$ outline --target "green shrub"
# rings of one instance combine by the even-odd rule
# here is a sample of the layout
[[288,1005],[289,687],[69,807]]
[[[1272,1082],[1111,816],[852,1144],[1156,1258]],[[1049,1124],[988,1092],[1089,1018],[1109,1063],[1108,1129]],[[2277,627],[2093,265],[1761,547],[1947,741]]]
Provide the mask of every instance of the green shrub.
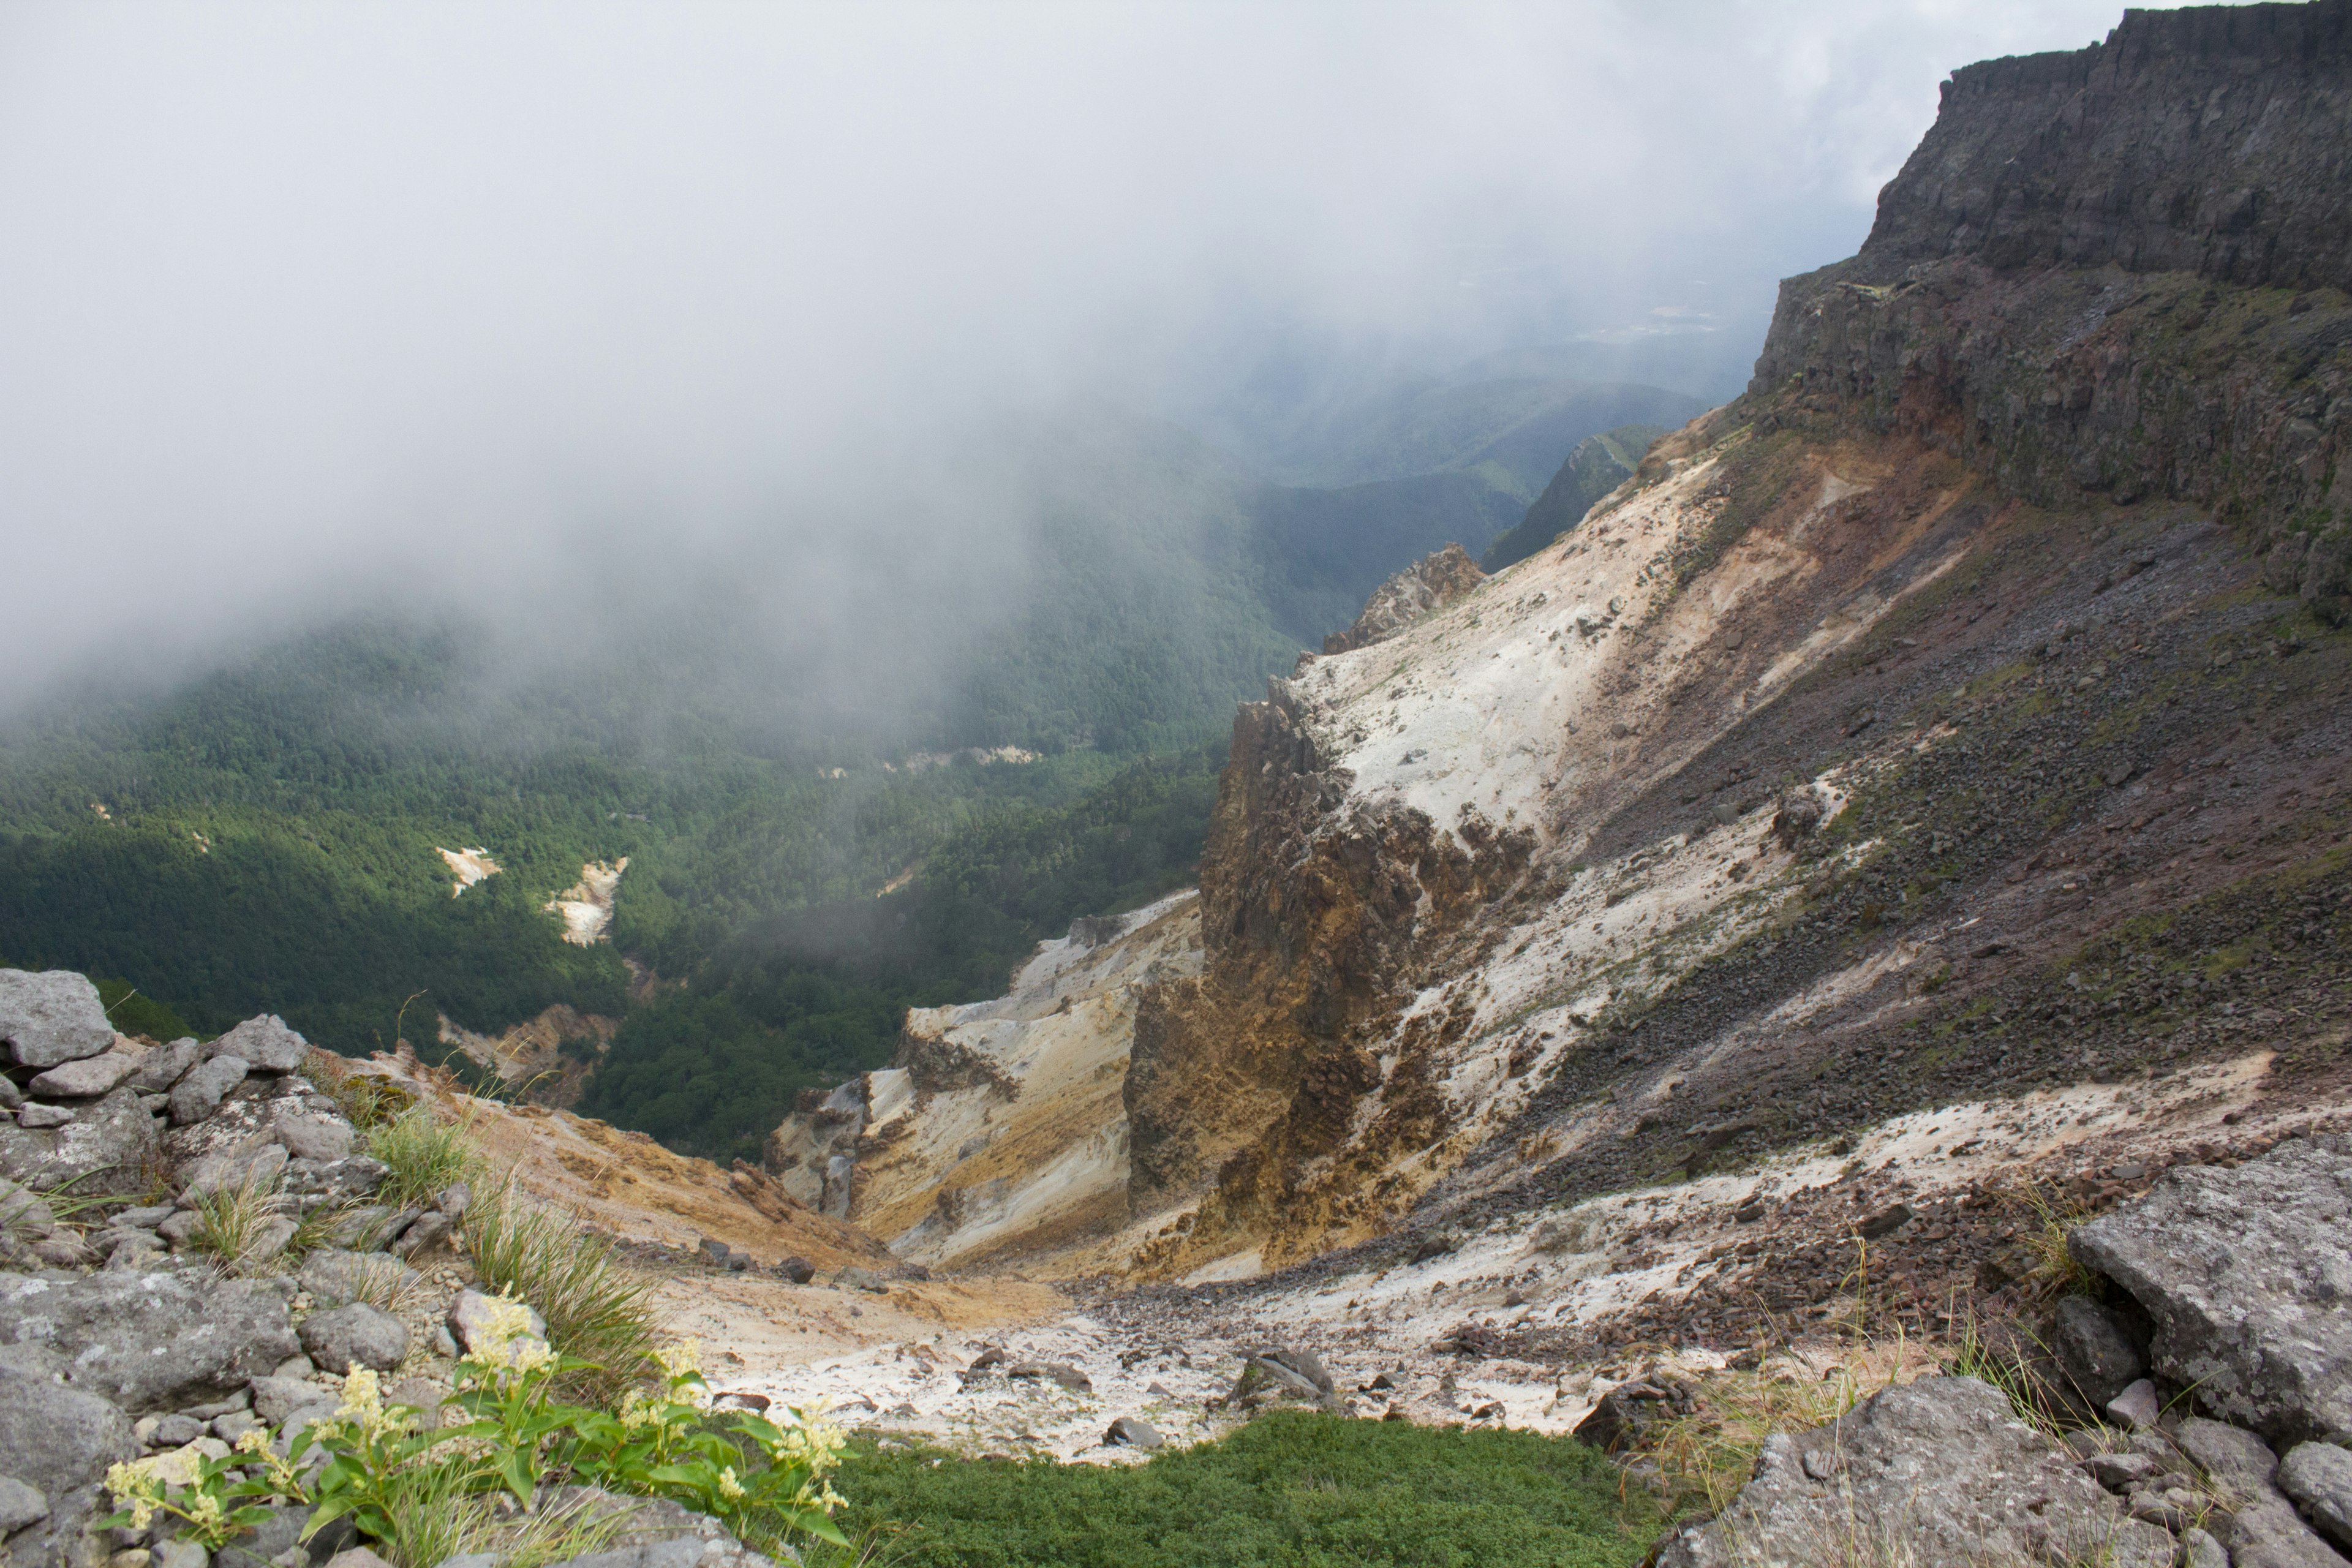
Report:
[[841,1484],[854,1500],[838,1521],[855,1537],[877,1526],[898,1528],[883,1559],[895,1563],[978,1568],[1207,1568],[1223,1564],[1336,1568],[1363,1564],[1411,1564],[1417,1568],[1593,1568],[1638,1563],[1664,1524],[1654,1502],[1637,1490],[1622,1497],[1616,1470],[1596,1452],[1570,1439],[1517,1431],[1434,1428],[1289,1411],[1265,1416],[1219,1443],[1162,1455],[1138,1468],[971,1461],[920,1452],[854,1450]]

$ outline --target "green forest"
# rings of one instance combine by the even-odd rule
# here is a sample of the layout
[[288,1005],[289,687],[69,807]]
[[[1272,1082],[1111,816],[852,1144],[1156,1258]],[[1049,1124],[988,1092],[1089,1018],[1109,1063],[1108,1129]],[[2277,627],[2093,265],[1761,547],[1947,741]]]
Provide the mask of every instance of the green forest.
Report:
[[[887,1059],[905,1008],[994,995],[1026,952],[1078,916],[1133,907],[1193,876],[1234,706],[1355,613],[1387,574],[1451,541],[1478,551],[1516,523],[1525,504],[1493,464],[1321,489],[1268,484],[1172,426],[1097,416],[1033,454],[1019,593],[936,642],[934,664],[878,705],[827,690],[792,646],[763,641],[751,610],[724,595],[615,625],[591,659],[534,664],[481,616],[389,606],[267,642],[161,689],[89,681],[50,693],[0,729],[0,963],[89,973],[126,1031],[215,1033],[257,1012],[276,1012],[327,1048],[360,1056],[405,1038],[433,1055],[438,1016],[492,1032],[561,1003],[622,1019],[582,1109],[695,1153],[750,1156],[795,1094]],[[627,858],[607,942],[574,946],[546,905],[591,862]],[[480,847],[500,869],[461,892],[439,851]]]

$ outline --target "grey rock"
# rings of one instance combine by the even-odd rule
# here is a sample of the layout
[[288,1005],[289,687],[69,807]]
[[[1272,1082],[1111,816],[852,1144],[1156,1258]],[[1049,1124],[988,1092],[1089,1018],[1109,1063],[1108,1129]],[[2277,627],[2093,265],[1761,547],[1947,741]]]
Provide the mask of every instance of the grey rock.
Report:
[[51,1130],[32,1130],[0,1119],[0,1174],[36,1191],[47,1191],[74,1183],[89,1191],[93,1177],[117,1173],[129,1184],[155,1159],[159,1146],[155,1126],[131,1090],[121,1088],[96,1101],[83,1104],[70,1122]]
[[21,1107],[16,1113],[17,1123],[22,1128],[29,1130],[47,1130],[65,1126],[75,1120],[74,1110],[63,1105],[27,1103]]
[[27,972],[0,968],[0,1045],[6,1047],[9,1060],[19,1066],[43,1069],[104,1053],[116,1038],[96,989],[85,976],[69,971]]
[[300,1325],[299,1339],[315,1363],[340,1372],[355,1363],[382,1373],[395,1369],[407,1353],[410,1331],[395,1318],[364,1302],[355,1301],[342,1307],[312,1314]]
[[177,1211],[173,1205],[157,1205],[129,1208],[116,1215],[114,1224],[151,1230]]
[[670,1500],[622,1497],[590,1487],[551,1489],[541,1506],[544,1510],[574,1513],[584,1520],[610,1523],[617,1531],[607,1550],[567,1561],[566,1568],[774,1568],[771,1560],[744,1547],[715,1520],[689,1511]]
[[188,1245],[201,1226],[203,1217],[193,1210],[179,1210],[168,1218],[159,1223],[156,1228],[159,1238],[175,1248]]
[[[453,1337],[464,1350],[470,1352],[478,1349],[477,1339],[488,1326],[491,1313],[490,1298],[477,1290],[467,1289],[460,1291],[453,1301],[445,1321]],[[530,1331],[534,1337],[545,1338],[546,1331],[545,1321],[536,1309],[530,1309]]]
[[167,1095],[167,1113],[173,1126],[186,1125],[207,1119],[218,1110],[225,1096],[245,1080],[250,1069],[246,1060],[229,1055],[208,1058],[188,1071]]
[[1073,1392],[1091,1394],[1093,1386],[1089,1378],[1079,1369],[1069,1363],[1055,1362],[1052,1363],[1024,1363],[1009,1367],[1006,1375],[1014,1379],[1051,1381]]
[[2229,1549],[2233,1568],[2341,1568],[2345,1560],[2306,1524],[2284,1498],[2274,1493],[2238,1510],[2230,1522]]
[[47,1499],[41,1490],[12,1477],[0,1476],[0,1535],[6,1535],[46,1519],[49,1512]]
[[698,1250],[706,1261],[723,1266],[731,1250],[727,1243],[704,1237],[698,1241]]
[[2147,1373],[2146,1364],[2117,1314],[2083,1296],[2070,1295],[2062,1300],[2057,1310],[2053,1346],[2059,1363],[2074,1385],[2095,1407],[2105,1406]]
[[1109,1426],[1104,1440],[1106,1444],[1131,1447],[1148,1450],[1159,1449],[1164,1446],[1164,1436],[1150,1424],[1138,1417],[1121,1415]]
[[203,1053],[208,1060],[230,1056],[246,1061],[250,1069],[277,1073],[289,1073],[300,1067],[310,1047],[307,1040],[273,1014],[246,1020],[205,1046]]
[[15,1082],[4,1075],[0,1075],[0,1109],[13,1112],[24,1103],[24,1094]]
[[133,1231],[125,1234],[116,1240],[108,1253],[102,1267],[110,1271],[147,1271],[163,1264],[165,1260],[162,1243],[153,1232]]
[[100,1098],[128,1079],[143,1062],[145,1052],[110,1050],[100,1054],[68,1062],[36,1075],[26,1087],[34,1097],[55,1100],[77,1100]]
[[2193,1417],[2182,1422],[2174,1436],[2179,1449],[2205,1471],[2233,1509],[2227,1539],[2232,1563],[2239,1568],[2334,1568],[2336,1554],[2305,1525],[2273,1479],[2278,1465],[2271,1449],[2251,1432],[2219,1422]]
[[[1679,1528],[1660,1544],[1661,1568],[1725,1568],[1733,1563],[1861,1561],[1886,1543],[1901,1542],[1917,1568],[2001,1562],[2097,1561],[2122,1568],[2173,1568],[2176,1543],[2166,1531],[2135,1520],[2050,1440],[2016,1420],[2005,1395],[1975,1379],[1943,1377],[1884,1390],[1839,1422],[1801,1434],[1775,1433],[1768,1439],[1752,1480],[1715,1521]],[[1806,1453],[1834,1449],[1832,1483],[1815,1479],[1803,1463]]]
[[154,1417],[155,1424],[149,1440],[150,1446],[163,1447],[180,1447],[204,1435],[203,1424],[182,1414],[170,1414]]
[[2161,1407],[2152,1381],[2143,1378],[2132,1383],[2105,1405],[2105,1412],[2115,1422],[2129,1430],[2139,1431],[2155,1427],[2161,1414]]
[[308,1380],[316,1376],[319,1369],[308,1354],[293,1356],[272,1370],[271,1376],[281,1379]]
[[[1615,1385],[1596,1401],[1593,1408],[1571,1433],[1580,1442],[1610,1454],[1639,1446],[1651,1430],[1664,1422],[1670,1409],[1668,1391],[1643,1378],[1635,1378]],[[1807,1456],[1826,1462],[1833,1460],[1834,1455]]]
[[447,1326],[444,1323],[436,1325],[433,1331],[433,1343],[436,1353],[450,1359],[456,1359],[460,1353],[460,1349]]
[[887,1283],[877,1271],[860,1267],[852,1266],[838,1270],[833,1282],[839,1289],[854,1289],[877,1294],[887,1293]]
[[71,1280],[0,1276],[0,1341],[37,1345],[60,1358],[71,1386],[112,1401],[133,1415],[171,1409],[226,1394],[297,1349],[284,1299],[272,1289],[247,1281],[193,1281],[179,1273],[99,1273]]
[[141,1065],[125,1082],[126,1086],[142,1094],[162,1093],[170,1089],[199,1059],[201,1052],[198,1043],[192,1037],[183,1037],[150,1051]]
[[410,1268],[383,1254],[321,1247],[310,1253],[304,1259],[297,1279],[317,1306],[333,1308],[365,1297],[382,1301],[389,1293],[414,1288],[419,1277]]
[[446,1214],[436,1211],[427,1211],[404,1228],[399,1237],[392,1242],[388,1250],[396,1258],[404,1258],[415,1257],[446,1239],[454,1230],[454,1222]]
[[240,1256],[243,1267],[249,1269],[278,1258],[292,1241],[299,1228],[295,1219],[279,1215],[263,1221],[255,1227]]
[[331,1408],[340,1402],[336,1395],[306,1380],[265,1375],[253,1378],[250,1383],[254,1414],[262,1421],[274,1426],[286,1422],[298,1412],[323,1405]]
[[2352,1222],[2352,1161],[2335,1140],[2293,1140],[2232,1171],[2210,1166],[2174,1167],[2139,1202],[2095,1219],[2073,1232],[2069,1245],[2078,1259],[2126,1289],[2156,1323],[2151,1359],[2157,1373],[2176,1385],[2193,1389],[2200,1406],[2223,1420],[2251,1427],[2276,1446],[2291,1446],[2352,1425],[2352,1256],[2342,1241]]
[[210,1435],[233,1446],[247,1432],[259,1428],[262,1424],[248,1411],[233,1411],[213,1418],[207,1425]]
[[471,1205],[472,1196],[470,1185],[462,1181],[452,1184],[436,1194],[433,1205],[454,1222],[461,1220]]
[[361,1202],[375,1195],[389,1173],[384,1164],[365,1155],[354,1154],[331,1162],[322,1163],[299,1159],[289,1159],[285,1176],[288,1190],[338,1204]]
[[311,1111],[285,1110],[282,1106],[271,1118],[271,1136],[294,1157],[327,1164],[344,1160],[352,1154],[357,1136],[352,1127],[340,1117]]
[[209,1568],[212,1560],[209,1552],[194,1541],[179,1536],[157,1542],[152,1551],[151,1568]]
[[4,1177],[0,1177],[0,1230],[18,1238],[38,1238],[50,1235],[57,1228],[54,1215],[48,1205],[32,1192]]
[[290,1157],[281,1144],[271,1143],[222,1150],[198,1159],[183,1172],[180,1205],[193,1208],[195,1197],[241,1190],[266,1190],[278,1186]]
[[7,1542],[8,1561],[17,1564],[70,1563],[83,1525],[103,1506],[99,1485],[110,1465],[137,1458],[139,1449],[128,1417],[107,1400],[40,1378],[0,1373],[0,1473],[41,1495],[47,1512]]
[[2094,1454],[2084,1461],[2084,1468],[2099,1483],[2112,1492],[2126,1493],[2154,1478],[2162,1469],[2158,1461],[2147,1456],[2134,1453]]
[[249,1391],[241,1389],[225,1399],[184,1407],[179,1412],[199,1421],[209,1421],[233,1412],[249,1410],[251,1402]]
[[306,1566],[324,1562],[356,1537],[345,1521],[332,1521],[307,1544],[299,1540],[309,1524],[312,1510],[308,1507],[280,1506],[271,1509],[270,1518],[226,1543],[214,1559],[215,1568],[270,1568],[286,1561],[285,1553],[293,1553],[296,1561]]
[[753,1259],[749,1254],[739,1251],[730,1253],[726,1262],[726,1268],[731,1272],[749,1272],[753,1267]]
[[1330,1373],[1312,1353],[1276,1346],[1244,1356],[1243,1369],[1235,1383],[1220,1403],[1253,1411],[1273,1402],[1297,1400],[1331,1410],[1339,1404]]
[[498,1554],[490,1552],[462,1553],[444,1560],[437,1568],[498,1568],[499,1562]]
[[2304,1443],[2286,1453],[2275,1474],[2276,1486],[2300,1507],[2306,1519],[2340,1549],[2352,1549],[2352,1453],[2329,1443]]
[[2214,1536],[2202,1529],[2192,1526],[2180,1533],[2181,1562],[2180,1568],[2229,1568],[2230,1561],[2228,1552]]
[[[391,1568],[391,1564],[373,1551],[363,1546],[353,1546],[335,1553],[326,1563],[325,1568]],[[485,1559],[483,1568],[495,1562],[493,1554],[469,1554],[447,1560],[441,1568],[448,1568],[449,1563],[469,1563],[476,1558]]]

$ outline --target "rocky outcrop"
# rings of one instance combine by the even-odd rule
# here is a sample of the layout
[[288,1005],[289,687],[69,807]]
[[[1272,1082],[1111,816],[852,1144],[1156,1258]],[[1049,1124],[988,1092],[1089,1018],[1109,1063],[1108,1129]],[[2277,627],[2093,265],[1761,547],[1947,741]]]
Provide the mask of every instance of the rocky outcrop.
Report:
[[2274,1449],[2352,1430],[2352,1154],[2337,1136],[2293,1141],[2237,1169],[2188,1165],[2168,1173],[2142,1203],[2095,1220],[2073,1232],[2069,1247],[2082,1262],[2127,1292],[2154,1323],[2153,1368],[2168,1388],[2187,1393],[2210,1415],[2258,1432]]
[[1484,579],[1485,574],[1458,542],[1450,544],[1392,576],[1375,592],[1349,630],[1325,636],[1322,651],[1327,655],[1347,652],[1391,637],[1412,622],[1457,600]]
[[50,1068],[107,1051],[116,1039],[94,985],[83,975],[67,971],[36,973],[0,970],[0,1047],[5,1047],[10,1062],[21,1068]]
[[2018,1418],[2002,1393],[1970,1377],[1931,1378],[1881,1392],[1838,1422],[1798,1435],[1776,1433],[1767,1440],[1753,1479],[1718,1518],[1669,1535],[1657,1558],[1663,1568],[1724,1568],[1756,1563],[1905,1563],[1926,1568],[2000,1563],[2099,1562],[2134,1568],[2173,1568],[2179,1547],[2163,1528],[2135,1520],[2066,1451]]

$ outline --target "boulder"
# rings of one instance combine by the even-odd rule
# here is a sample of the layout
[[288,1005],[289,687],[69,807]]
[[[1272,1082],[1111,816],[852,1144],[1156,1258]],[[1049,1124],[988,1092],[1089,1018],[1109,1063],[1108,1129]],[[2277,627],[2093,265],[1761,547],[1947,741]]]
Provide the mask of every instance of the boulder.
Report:
[[1092,1393],[1091,1380],[1080,1370],[1068,1363],[1054,1362],[1050,1363],[1024,1363],[1011,1366],[1007,1371],[1006,1376],[1013,1379],[1054,1382],[1073,1393]]
[[0,1342],[37,1346],[57,1355],[70,1386],[108,1399],[133,1415],[169,1410],[227,1394],[298,1351],[284,1298],[268,1287],[243,1281],[193,1280],[178,1273],[103,1272],[68,1280],[0,1275]]
[[887,1293],[887,1282],[876,1270],[852,1265],[838,1270],[833,1281],[837,1288],[845,1289],[854,1289],[878,1294]]
[[2304,1443],[2292,1449],[2280,1463],[2275,1478],[2276,1486],[2301,1509],[2305,1518],[2340,1550],[2352,1551],[2352,1453],[2331,1443]]
[[270,1136],[293,1157],[326,1164],[344,1160],[352,1154],[357,1138],[353,1127],[339,1117],[280,1104],[271,1117]]
[[39,1073],[29,1081],[27,1088],[35,1097],[54,1100],[94,1099],[105,1094],[130,1078],[143,1064],[145,1051],[110,1050],[102,1054],[76,1059]]
[[2004,1394],[1974,1378],[1939,1377],[1885,1390],[1837,1422],[1800,1434],[1776,1433],[1768,1438],[1752,1480],[1717,1519],[1674,1531],[1659,1546],[1660,1568],[1716,1568],[1735,1563],[1900,1561],[1921,1568],[1972,1568],[1993,1562],[2097,1562],[2116,1568],[2173,1568],[2177,1545],[2168,1531],[2134,1520],[2063,1450],[2016,1418]]
[[1254,1411],[1270,1403],[1296,1400],[1335,1410],[1339,1404],[1334,1383],[1328,1372],[1312,1352],[1273,1347],[1244,1356],[1242,1373],[1220,1404]]
[[118,1173],[126,1184],[135,1185],[141,1172],[154,1161],[158,1148],[157,1130],[132,1090],[120,1088],[94,1102],[84,1105],[68,1123],[50,1130],[32,1130],[0,1119],[0,1174],[37,1192],[78,1183],[87,1191],[92,1177]]
[[364,1297],[381,1300],[416,1285],[419,1277],[405,1266],[380,1252],[362,1252],[328,1247],[313,1249],[303,1260],[297,1280],[319,1308],[335,1308]]
[[68,1124],[76,1119],[71,1108],[60,1104],[29,1103],[22,1106],[17,1111],[16,1121],[21,1129],[38,1131],[53,1130]]
[[273,1426],[286,1422],[298,1413],[318,1409],[331,1411],[340,1403],[339,1396],[305,1379],[264,1374],[250,1379],[253,1415]]
[[1150,1424],[1135,1416],[1121,1416],[1115,1420],[1107,1431],[1104,1441],[1107,1445],[1131,1447],[1150,1451],[1164,1447],[1165,1437]]
[[0,968],[0,1045],[16,1066],[44,1069],[107,1052],[116,1037],[94,985],[84,975],[65,970],[34,973]]
[[175,1127],[203,1121],[218,1110],[224,1097],[246,1079],[250,1069],[247,1061],[234,1056],[211,1056],[190,1069],[169,1092],[167,1102],[169,1118]]
[[2221,1419],[2254,1429],[2277,1447],[2352,1428],[2352,1256],[2342,1240],[2352,1225],[2352,1155],[2333,1137],[2291,1141],[2232,1171],[2212,1166],[2175,1167],[2140,1201],[2083,1225],[2069,1238],[2074,1256],[2127,1291],[2155,1323],[2151,1359],[2155,1372],[2174,1386],[2193,1389],[2199,1405]]
[[148,1052],[142,1064],[126,1081],[129,1087],[141,1093],[160,1093],[169,1090],[200,1058],[201,1048],[193,1037],[183,1037]]
[[446,1239],[454,1230],[454,1221],[446,1214],[436,1210],[425,1212],[404,1228],[399,1236],[389,1244],[388,1249],[395,1258],[409,1258]]
[[281,1563],[321,1564],[356,1540],[356,1532],[347,1520],[331,1521],[306,1543],[299,1539],[310,1521],[312,1510],[307,1507],[280,1505],[269,1509],[270,1517],[226,1543],[213,1560],[213,1568],[269,1568]]
[[354,1363],[383,1373],[395,1369],[407,1353],[410,1332],[396,1318],[365,1302],[354,1301],[339,1308],[312,1313],[300,1327],[299,1339],[316,1364],[341,1373]]
[[1572,1436],[1587,1445],[1612,1454],[1638,1447],[1653,1429],[1663,1423],[1671,1408],[1672,1393],[1645,1379],[1638,1378],[1618,1384],[1601,1396],[1591,1412],[1573,1428]]
[[785,1258],[776,1267],[776,1273],[793,1284],[808,1284],[815,1276],[814,1267],[797,1255]]
[[54,1215],[46,1203],[32,1192],[4,1177],[0,1177],[0,1229],[11,1236],[26,1238],[37,1238],[48,1237],[57,1228]]
[[203,1054],[208,1060],[231,1056],[246,1062],[249,1069],[276,1073],[289,1073],[300,1067],[310,1049],[307,1040],[285,1024],[281,1017],[272,1015],[247,1019],[203,1047]]
[[0,1536],[7,1535],[46,1519],[49,1512],[47,1499],[41,1490],[12,1477],[0,1476]]
[[289,1153],[281,1144],[265,1143],[253,1147],[223,1150],[202,1157],[182,1171],[181,1206],[193,1207],[197,1197],[243,1190],[265,1190],[276,1187],[289,1163]]
[[128,1416],[104,1399],[45,1379],[0,1373],[0,1474],[37,1494],[45,1510],[6,1546],[8,1561],[19,1564],[69,1563],[82,1526],[104,1502],[98,1486],[110,1465],[137,1458],[139,1450]]
[[290,1157],[285,1172],[285,1188],[289,1193],[314,1197],[337,1205],[364,1202],[377,1194],[389,1172],[382,1163],[364,1155],[355,1154],[325,1163]]

